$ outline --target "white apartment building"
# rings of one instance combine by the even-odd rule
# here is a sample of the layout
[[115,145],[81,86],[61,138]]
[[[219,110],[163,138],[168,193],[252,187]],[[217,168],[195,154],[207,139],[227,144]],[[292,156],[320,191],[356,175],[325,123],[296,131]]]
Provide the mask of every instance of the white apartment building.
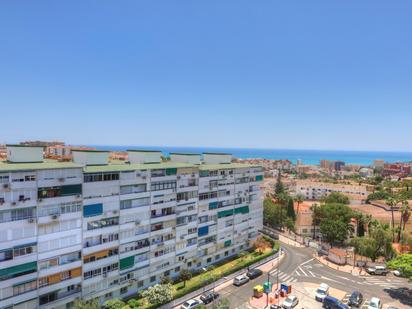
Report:
[[297,195],[300,194],[304,196],[306,200],[319,200],[323,197],[333,192],[338,192],[347,195],[351,201],[363,202],[372,191],[372,187],[365,185],[361,185],[339,184],[307,180],[296,180],[294,193]]
[[116,297],[127,297],[158,282],[163,276],[176,277],[181,269],[198,269],[225,259],[247,249],[262,226],[263,218],[262,194],[260,188],[264,170],[259,166],[231,162],[231,154],[170,154],[170,161],[162,161],[160,151],[128,151],[128,163],[109,163],[109,151],[73,151],[73,162],[60,162],[43,160],[42,147],[7,145],[8,160],[0,163],[0,308],[69,308],[76,298],[98,298],[101,302]]

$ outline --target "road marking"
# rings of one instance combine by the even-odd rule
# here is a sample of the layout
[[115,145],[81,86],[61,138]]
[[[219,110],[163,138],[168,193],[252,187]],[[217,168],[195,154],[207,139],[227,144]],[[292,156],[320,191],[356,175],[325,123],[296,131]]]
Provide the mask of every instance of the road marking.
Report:
[[312,261],[313,260],[315,259],[313,258],[311,259],[310,259],[306,261],[299,265],[300,266],[302,266]]
[[310,271],[307,271],[313,276],[311,277],[316,277],[314,273]]
[[321,279],[327,280],[339,283],[342,283],[338,281],[324,276],[321,276]]
[[300,273],[296,270],[295,272],[297,276],[300,276]]
[[305,275],[303,276],[307,276],[307,274],[306,274],[304,270],[303,272],[303,270],[300,266],[298,269]]

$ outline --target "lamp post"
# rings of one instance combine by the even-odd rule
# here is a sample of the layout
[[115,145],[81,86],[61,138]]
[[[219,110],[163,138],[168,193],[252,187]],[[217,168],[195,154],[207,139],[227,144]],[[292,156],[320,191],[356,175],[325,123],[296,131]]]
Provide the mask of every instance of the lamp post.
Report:
[[267,300],[265,309],[266,308],[267,308],[269,304],[269,288],[271,288],[270,281],[270,273],[268,270],[267,277],[267,285],[268,289],[267,287],[266,292]]

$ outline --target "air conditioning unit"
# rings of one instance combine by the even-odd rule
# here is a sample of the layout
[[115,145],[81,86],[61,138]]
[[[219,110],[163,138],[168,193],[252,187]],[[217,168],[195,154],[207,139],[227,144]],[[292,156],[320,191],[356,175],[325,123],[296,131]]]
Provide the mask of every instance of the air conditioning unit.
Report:
[[111,212],[114,214],[117,214],[118,212],[119,211],[115,210]]
[[9,184],[3,184],[3,188],[6,189],[8,189],[9,188]]
[[147,177],[146,176],[142,176],[142,178],[144,181]]
[[177,179],[180,180],[181,178],[180,174],[179,176],[178,174]]
[[57,214],[55,214],[50,217],[54,220],[58,219],[59,215]]
[[16,206],[16,202],[12,202],[11,204],[12,206]]
[[59,183],[60,182],[64,182],[65,180],[65,178],[61,177],[62,178],[58,178]]
[[140,220],[136,220],[135,223],[135,225],[138,225],[142,222]]
[[28,221],[28,223],[34,223],[35,221],[35,219],[33,218],[29,218]]

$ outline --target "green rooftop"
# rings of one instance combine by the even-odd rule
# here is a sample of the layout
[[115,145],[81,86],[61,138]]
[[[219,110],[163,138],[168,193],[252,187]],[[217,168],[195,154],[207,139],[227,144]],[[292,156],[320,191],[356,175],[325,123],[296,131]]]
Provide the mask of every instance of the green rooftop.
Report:
[[46,160],[44,162],[22,163],[13,163],[6,161],[0,161],[0,172],[12,172],[23,171],[42,170],[53,169],[76,168],[82,168],[85,173],[121,171],[145,170],[174,168],[189,168],[193,167],[202,170],[210,170],[233,169],[237,168],[260,167],[259,165],[246,164],[242,163],[212,164],[207,164],[195,165],[195,164],[166,161],[158,163],[132,164],[122,161],[115,161],[107,165],[98,165],[84,166],[70,162],[60,162],[53,160]]
[[122,171],[145,170],[157,169],[176,168],[184,168],[197,167],[192,164],[175,162],[165,161],[166,162],[157,163],[135,164],[124,163],[114,164],[102,165],[88,166],[84,167],[84,172],[86,173],[105,172]]
[[44,162],[22,163],[13,163],[5,161],[0,161],[0,172],[13,172],[22,171],[43,170],[51,169],[72,168],[80,168],[83,166],[70,162],[60,162],[52,160],[45,160]]

